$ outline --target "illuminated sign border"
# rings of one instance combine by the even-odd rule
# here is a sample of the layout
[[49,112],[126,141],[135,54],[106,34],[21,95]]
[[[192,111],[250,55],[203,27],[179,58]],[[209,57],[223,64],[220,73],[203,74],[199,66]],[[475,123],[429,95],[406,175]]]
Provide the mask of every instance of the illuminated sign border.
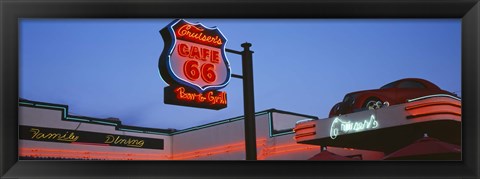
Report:
[[[207,91],[213,90],[217,90],[223,88],[230,82],[231,76],[231,69],[230,64],[226,56],[225,46],[227,42],[227,40],[223,33],[215,26],[211,28],[207,27],[200,23],[191,23],[183,19],[177,19],[169,24],[164,28],[160,32],[163,38],[165,43],[164,48],[160,57],[158,70],[161,77],[167,84],[171,85],[175,83],[186,86],[191,87],[196,90],[200,93]],[[177,43],[177,38],[173,28],[178,22],[183,22],[195,26],[200,26],[206,29],[218,32],[220,35],[220,37],[223,41],[221,48],[223,60],[227,68],[227,76],[224,82],[219,85],[209,85],[202,87],[196,84],[190,82],[180,77],[172,71],[171,60],[171,56],[173,52],[174,48]],[[165,70],[169,73],[167,74],[163,71]]]

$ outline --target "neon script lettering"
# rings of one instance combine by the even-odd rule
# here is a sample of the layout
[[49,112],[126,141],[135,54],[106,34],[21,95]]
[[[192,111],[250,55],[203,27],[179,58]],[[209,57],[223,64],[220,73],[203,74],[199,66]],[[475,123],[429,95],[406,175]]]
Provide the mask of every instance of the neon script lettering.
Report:
[[342,120],[337,117],[334,119],[331,125],[330,134],[331,139],[335,139],[338,135],[343,134],[345,134],[351,132],[357,132],[364,131],[364,130],[377,128],[379,125],[377,120],[376,122],[375,116],[371,115],[370,119],[359,122],[346,121]]
[[42,133],[40,129],[35,128],[31,128],[30,131],[31,133],[32,131],[32,139],[39,139],[39,140],[43,139],[43,140],[47,139],[60,141],[73,142],[77,141],[79,138],[79,136],[76,136],[72,131],[69,135],[69,132],[65,132],[64,134],[58,133]]
[[107,135],[104,143],[109,144],[124,145],[134,147],[143,147],[144,143],[144,140],[141,140],[129,138],[121,138],[120,136],[108,135]]
[[227,104],[226,93],[227,92],[219,92],[219,94],[215,95],[213,91],[210,91],[205,94],[203,93],[194,93],[186,92],[186,89],[183,87],[179,87],[174,90],[177,95],[177,99],[182,100],[191,101],[195,101],[200,103],[207,102],[212,105],[219,104]]
[[189,39],[193,41],[199,41],[209,43],[215,45],[222,45],[223,43],[221,38],[218,37],[220,36],[210,36],[203,33],[204,29],[192,25],[186,24],[184,25],[183,25],[177,30],[177,34],[179,37],[183,37]]

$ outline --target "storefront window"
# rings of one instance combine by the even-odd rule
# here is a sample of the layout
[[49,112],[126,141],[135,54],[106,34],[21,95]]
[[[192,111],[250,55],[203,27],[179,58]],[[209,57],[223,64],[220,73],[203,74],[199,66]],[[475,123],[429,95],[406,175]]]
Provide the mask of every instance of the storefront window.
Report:
[[274,112],[270,114],[271,116],[271,132],[270,137],[281,135],[289,134],[293,133],[293,128],[295,127],[295,123],[300,120],[308,119],[308,117],[291,114],[290,114]]

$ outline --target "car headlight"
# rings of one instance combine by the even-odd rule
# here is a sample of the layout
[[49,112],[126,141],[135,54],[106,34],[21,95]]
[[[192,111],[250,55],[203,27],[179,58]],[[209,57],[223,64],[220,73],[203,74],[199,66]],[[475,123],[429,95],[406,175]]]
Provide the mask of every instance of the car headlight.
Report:
[[390,106],[390,103],[387,101],[384,102],[382,107],[386,107]]

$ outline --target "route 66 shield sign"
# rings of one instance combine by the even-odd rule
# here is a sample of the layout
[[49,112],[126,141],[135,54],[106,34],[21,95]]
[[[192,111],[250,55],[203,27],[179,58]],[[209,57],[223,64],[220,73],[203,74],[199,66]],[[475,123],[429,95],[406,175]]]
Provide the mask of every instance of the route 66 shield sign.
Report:
[[218,28],[209,28],[199,23],[197,24],[190,23],[182,19],[178,19],[168,25],[160,31],[164,41],[164,49],[161,55],[159,63],[159,68],[161,76],[168,84],[178,84],[190,87],[200,92],[220,89],[226,86],[230,79],[231,74],[230,65],[225,54],[225,45],[227,40]]
[[[176,104],[199,107],[201,107],[205,104],[216,105],[219,107],[226,107],[226,94],[215,91],[224,87],[229,83],[231,76],[231,72],[230,65],[225,53],[225,47],[227,40],[218,28],[214,27],[210,28],[198,23],[191,23],[181,19],[177,19],[170,23],[160,31],[162,37],[164,41],[164,48],[159,60],[159,71],[162,79],[171,86],[165,89],[165,103],[173,103],[166,100],[182,100],[179,102],[172,102]],[[216,101],[215,99],[210,100],[211,95],[218,97]],[[171,98],[175,95],[177,99]],[[219,96],[223,96],[221,100]],[[219,102],[224,101],[225,104]],[[218,106],[220,104],[225,106]]]

